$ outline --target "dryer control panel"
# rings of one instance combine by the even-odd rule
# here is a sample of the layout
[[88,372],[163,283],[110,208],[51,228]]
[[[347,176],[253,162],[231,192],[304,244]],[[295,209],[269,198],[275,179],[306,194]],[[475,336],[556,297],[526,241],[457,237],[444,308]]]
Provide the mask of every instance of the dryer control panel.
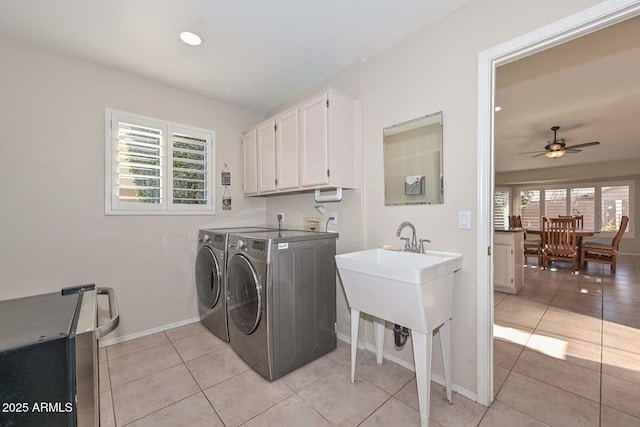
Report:
[[256,239],[249,239],[239,238],[235,244],[236,249],[245,253],[253,256],[260,259],[266,259],[268,250],[268,241]]

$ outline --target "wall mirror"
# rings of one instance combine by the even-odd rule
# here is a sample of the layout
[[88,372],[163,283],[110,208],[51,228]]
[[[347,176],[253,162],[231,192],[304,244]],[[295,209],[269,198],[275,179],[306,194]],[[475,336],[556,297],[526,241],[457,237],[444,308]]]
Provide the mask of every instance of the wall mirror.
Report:
[[383,129],[385,192],[385,205],[390,206],[420,204],[442,204],[444,200],[443,179],[443,113],[439,112],[391,126]]

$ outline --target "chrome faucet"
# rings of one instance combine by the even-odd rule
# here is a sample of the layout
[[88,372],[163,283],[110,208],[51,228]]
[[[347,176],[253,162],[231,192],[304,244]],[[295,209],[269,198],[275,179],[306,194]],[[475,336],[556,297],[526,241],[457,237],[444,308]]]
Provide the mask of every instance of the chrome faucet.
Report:
[[[417,239],[414,225],[410,222],[404,220],[398,227],[396,235],[406,242],[403,251],[409,252],[420,253],[422,254],[425,253],[424,242],[430,243],[430,239],[421,239]],[[412,231],[412,235],[411,239],[404,237],[400,237],[402,231],[405,227],[409,227]],[[420,241],[418,246],[418,240]]]
[[418,247],[417,242],[416,231],[414,226],[411,222],[405,221],[398,226],[396,235],[400,238],[402,230],[406,227],[409,227],[412,231],[412,236],[410,241],[409,238],[401,238],[401,240],[405,240],[405,245],[403,250],[411,252],[418,252]]

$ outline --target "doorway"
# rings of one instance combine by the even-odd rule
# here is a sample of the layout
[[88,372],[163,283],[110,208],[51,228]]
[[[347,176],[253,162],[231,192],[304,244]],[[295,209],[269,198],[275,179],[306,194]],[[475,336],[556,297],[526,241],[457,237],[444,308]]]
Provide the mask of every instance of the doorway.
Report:
[[[479,403],[489,406],[493,399],[493,272],[491,252],[493,245],[493,200],[495,168],[494,161],[494,115],[495,75],[497,67],[620,22],[640,14],[640,1],[628,1],[613,1],[598,5],[483,52],[479,54],[478,115],[478,184],[479,182],[477,253],[479,254],[477,264],[478,279],[477,320],[478,354],[477,399]],[[479,255],[487,252],[487,257]]]

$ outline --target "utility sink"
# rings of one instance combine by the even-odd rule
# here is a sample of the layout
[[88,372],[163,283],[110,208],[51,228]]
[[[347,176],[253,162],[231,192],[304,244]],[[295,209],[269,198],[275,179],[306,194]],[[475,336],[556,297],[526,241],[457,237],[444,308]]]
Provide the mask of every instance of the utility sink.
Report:
[[450,329],[452,312],[454,273],[462,268],[462,255],[457,253],[429,251],[423,254],[382,249],[371,249],[334,256],[351,311],[351,383],[355,381],[356,360],[360,313],[364,312],[373,316],[377,363],[383,363],[385,320],[411,329],[421,426],[428,427],[430,394],[432,342],[434,331],[438,330],[442,352],[447,399],[452,403],[451,378]]
[[350,307],[366,312],[372,315],[426,334],[436,328],[446,320],[451,318],[453,287],[453,273],[462,268],[462,254],[427,250],[424,254],[388,250],[379,248],[337,255],[335,259]]
[[410,283],[420,284],[461,268],[462,264],[462,254],[434,251],[428,251],[423,254],[376,248],[336,256],[338,268],[342,268],[367,274]]

